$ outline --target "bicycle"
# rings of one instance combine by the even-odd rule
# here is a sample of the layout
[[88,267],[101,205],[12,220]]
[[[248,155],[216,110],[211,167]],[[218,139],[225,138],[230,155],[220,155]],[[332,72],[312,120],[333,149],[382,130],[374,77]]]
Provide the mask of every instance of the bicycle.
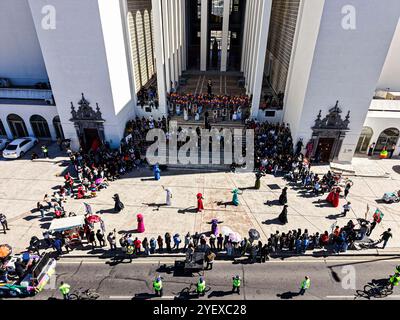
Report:
[[[197,285],[192,283],[187,287],[183,288],[180,292],[176,293],[174,293],[176,299],[188,299],[193,296],[197,296]],[[206,285],[206,287],[204,293],[206,293],[210,291],[211,289],[211,287]]]
[[70,300],[95,300],[99,298],[101,296],[94,290],[96,289],[88,289],[83,291],[79,290],[75,290],[71,295],[70,293]]
[[357,293],[356,298],[359,297],[368,299],[375,298],[379,299],[381,298],[385,298],[390,295],[393,294],[393,290],[389,282],[389,281],[385,284],[371,283],[364,286],[363,290],[357,290],[356,293]]

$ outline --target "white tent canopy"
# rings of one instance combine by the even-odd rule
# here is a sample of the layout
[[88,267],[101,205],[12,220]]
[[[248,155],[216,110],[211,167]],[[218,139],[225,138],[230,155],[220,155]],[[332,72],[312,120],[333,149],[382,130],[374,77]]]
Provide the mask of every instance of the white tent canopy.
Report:
[[75,227],[79,227],[84,225],[85,223],[83,214],[79,216],[67,217],[66,218],[54,219],[51,223],[50,228],[49,226],[49,231],[62,231],[74,228]]

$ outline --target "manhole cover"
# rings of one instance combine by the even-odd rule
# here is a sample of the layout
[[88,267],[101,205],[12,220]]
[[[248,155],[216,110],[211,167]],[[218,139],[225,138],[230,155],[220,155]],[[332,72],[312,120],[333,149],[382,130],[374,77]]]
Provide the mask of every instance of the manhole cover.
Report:
[[267,186],[272,190],[277,190],[281,189],[279,185],[275,184],[268,184]]

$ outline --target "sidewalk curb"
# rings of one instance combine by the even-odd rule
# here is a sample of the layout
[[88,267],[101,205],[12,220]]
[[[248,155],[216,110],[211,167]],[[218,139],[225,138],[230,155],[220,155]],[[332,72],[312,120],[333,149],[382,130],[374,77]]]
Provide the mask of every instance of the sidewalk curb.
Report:
[[[330,257],[380,257],[378,256],[387,257],[400,257],[400,253],[381,253],[377,252],[375,253],[369,253],[351,254],[347,253],[337,254],[314,254],[310,253],[306,254],[290,254],[274,255],[270,255],[270,258],[277,259],[284,259],[294,257],[298,258],[299,257],[325,258]],[[67,254],[60,257],[63,258],[72,259],[77,258],[81,259],[86,258],[95,259],[108,259],[119,255],[110,256],[92,255],[69,255]],[[166,255],[154,254],[156,255],[143,256],[135,257],[134,260],[139,259],[144,260],[148,258],[184,258],[186,254],[164,254]],[[218,255],[214,260],[235,260],[229,258],[224,254],[222,255]],[[235,257],[237,260],[244,257],[247,259],[248,255],[240,257]]]

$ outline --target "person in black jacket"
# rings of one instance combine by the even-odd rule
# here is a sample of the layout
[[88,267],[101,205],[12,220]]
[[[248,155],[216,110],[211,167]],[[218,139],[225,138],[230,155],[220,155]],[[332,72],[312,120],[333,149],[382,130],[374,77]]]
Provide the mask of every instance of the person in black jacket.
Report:
[[281,213],[278,218],[281,223],[284,224],[288,223],[287,212],[287,207],[289,206],[285,205],[284,206],[284,207]]
[[287,187],[285,187],[282,191],[282,192],[279,198],[279,203],[282,205],[286,205],[287,201]]
[[122,210],[124,209],[124,204],[121,202],[118,194],[115,194],[113,198],[114,202],[115,202],[114,211],[118,213]]

